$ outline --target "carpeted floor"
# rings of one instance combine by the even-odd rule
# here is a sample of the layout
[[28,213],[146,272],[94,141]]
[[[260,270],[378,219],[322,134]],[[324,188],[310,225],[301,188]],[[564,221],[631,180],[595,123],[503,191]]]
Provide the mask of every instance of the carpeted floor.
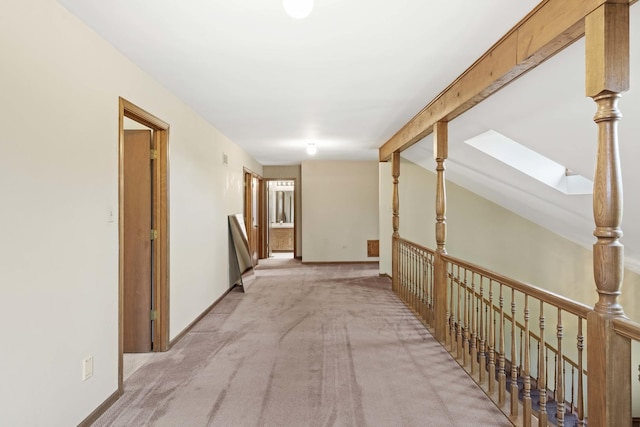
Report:
[[379,277],[375,264],[332,265],[302,265],[297,260],[263,260],[256,272],[256,280],[247,293],[231,292],[169,352],[157,354],[125,382],[125,393],[93,426],[100,426],[380,426],[508,426],[512,425],[391,291],[389,279]]

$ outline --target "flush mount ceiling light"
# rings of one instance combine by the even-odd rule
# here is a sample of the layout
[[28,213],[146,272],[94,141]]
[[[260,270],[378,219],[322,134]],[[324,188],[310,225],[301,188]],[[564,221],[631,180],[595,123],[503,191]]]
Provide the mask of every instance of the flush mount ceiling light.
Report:
[[307,17],[311,12],[313,8],[314,4],[314,0],[283,0],[283,7],[287,14],[291,17],[295,19],[303,19]]
[[312,156],[316,154],[317,152],[317,148],[315,145],[315,143],[308,143],[306,150],[307,154]]

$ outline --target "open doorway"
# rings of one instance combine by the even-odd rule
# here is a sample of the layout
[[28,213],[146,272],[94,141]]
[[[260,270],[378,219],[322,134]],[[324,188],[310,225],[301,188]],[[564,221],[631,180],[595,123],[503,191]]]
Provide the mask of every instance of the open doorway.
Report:
[[168,239],[169,233],[168,208],[168,124],[120,97],[119,104],[119,320],[118,387],[122,392],[124,377],[124,353],[146,354],[157,351],[166,351],[169,346],[169,270]]
[[268,229],[267,238],[268,256],[271,258],[294,258],[296,242],[295,203],[295,179],[275,179],[273,180],[267,180],[267,217]]

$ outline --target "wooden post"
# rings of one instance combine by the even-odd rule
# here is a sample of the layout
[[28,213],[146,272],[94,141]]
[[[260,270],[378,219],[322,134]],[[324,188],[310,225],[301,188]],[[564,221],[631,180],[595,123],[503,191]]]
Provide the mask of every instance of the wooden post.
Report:
[[392,221],[393,225],[392,246],[392,288],[397,294],[399,290],[399,264],[398,266],[399,259],[397,238],[399,237],[399,198],[398,187],[400,172],[400,152],[394,152],[392,156],[392,166],[393,188],[392,204],[393,214]]
[[434,149],[434,157],[436,161],[437,182],[436,199],[436,217],[435,234],[437,247],[435,255],[434,270],[435,283],[434,281],[435,335],[436,339],[443,343],[446,341],[446,333],[447,321],[446,317],[447,307],[447,275],[446,264],[441,256],[446,254],[445,244],[446,240],[446,207],[445,170],[444,163],[448,156],[448,122],[437,122],[433,127]]
[[622,232],[620,227],[623,211],[621,170],[618,151],[617,123],[621,117],[617,105],[620,94],[629,88],[629,3],[604,3],[588,15],[585,22],[586,44],[586,95],[594,99],[598,107],[594,120],[598,126],[598,148],[593,197],[593,209],[596,228],[594,234],[597,238],[593,252],[594,274],[599,299],[587,320],[587,352],[589,364],[588,399],[588,424],[606,427],[631,425],[630,341],[615,334],[611,320],[625,315],[618,299],[623,278],[624,262],[623,245],[619,242]]

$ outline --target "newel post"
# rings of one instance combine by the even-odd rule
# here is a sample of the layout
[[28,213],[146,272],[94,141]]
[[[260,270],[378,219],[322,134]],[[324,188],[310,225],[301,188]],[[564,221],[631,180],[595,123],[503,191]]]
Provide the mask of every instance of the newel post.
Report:
[[436,163],[437,182],[436,197],[436,217],[435,234],[437,247],[434,262],[434,307],[435,319],[434,323],[435,331],[435,336],[441,343],[445,342],[447,330],[447,274],[446,263],[442,257],[446,252],[445,246],[446,238],[446,199],[445,176],[445,167],[444,163],[448,156],[448,122],[436,122],[433,127],[434,149],[434,156]]
[[631,385],[630,381],[631,361],[630,340],[616,335],[611,320],[625,315],[618,300],[622,285],[624,266],[624,249],[619,240],[622,235],[621,224],[623,209],[622,182],[618,145],[617,125],[621,115],[617,105],[621,93],[629,89],[629,3],[604,3],[586,17],[585,27],[586,37],[586,95],[594,99],[597,105],[597,112],[594,118],[598,128],[598,143],[596,169],[594,179],[593,204],[596,242],[593,251],[594,276],[599,299],[588,319],[588,413],[589,425],[608,427],[631,425]]
[[394,152],[392,155],[392,166],[393,188],[392,204],[393,214],[392,223],[393,221],[392,250],[392,287],[394,292],[398,293],[399,273],[398,244],[397,239],[399,236],[399,196],[398,187],[400,172],[400,152]]

